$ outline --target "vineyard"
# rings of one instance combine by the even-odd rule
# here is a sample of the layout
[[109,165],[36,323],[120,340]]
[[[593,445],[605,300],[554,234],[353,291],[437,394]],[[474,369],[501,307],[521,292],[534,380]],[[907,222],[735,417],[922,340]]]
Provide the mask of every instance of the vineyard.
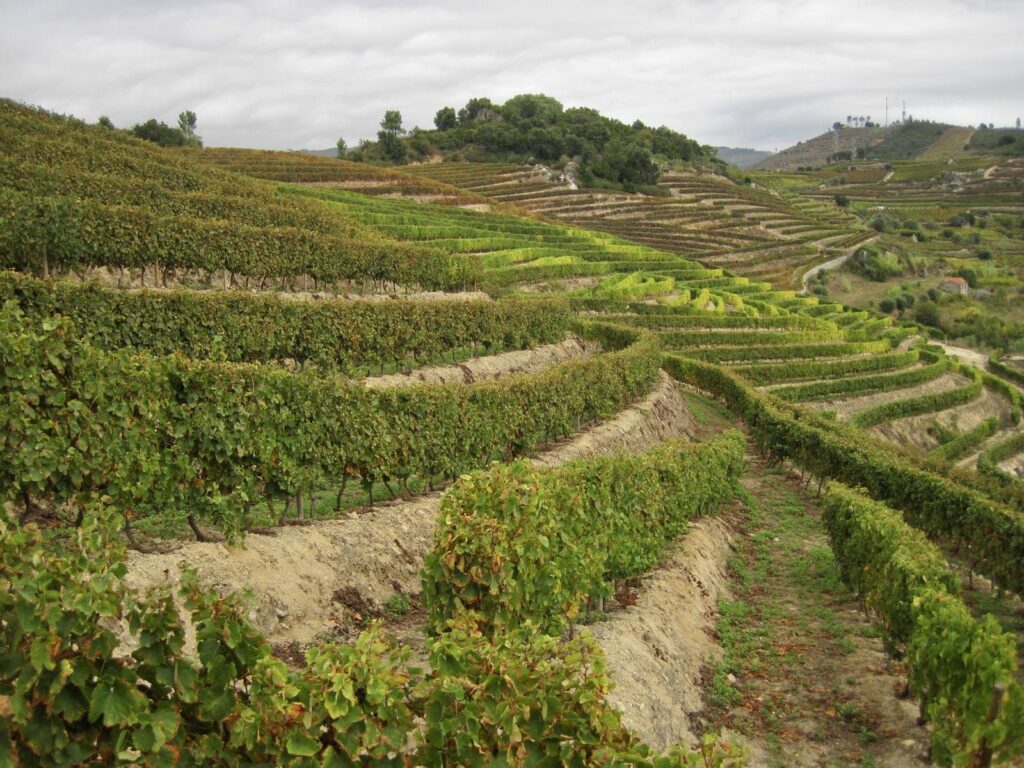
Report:
[[[808,267],[851,252],[876,235],[797,173],[774,184],[680,171],[663,175],[663,196],[578,189],[533,166],[441,162],[396,170],[295,153],[224,149],[161,149],[126,133],[0,102],[0,386],[5,424],[0,467],[0,765],[441,765],[702,766],[855,764],[1020,765],[1024,742],[1021,599],[1024,595],[1024,489],[1008,469],[1024,452],[1021,375],[1008,356],[976,368],[931,343],[920,325],[797,290]],[[922,220],[962,208],[923,193],[903,196],[902,216]],[[877,171],[854,177],[853,206],[880,204],[892,190]]]

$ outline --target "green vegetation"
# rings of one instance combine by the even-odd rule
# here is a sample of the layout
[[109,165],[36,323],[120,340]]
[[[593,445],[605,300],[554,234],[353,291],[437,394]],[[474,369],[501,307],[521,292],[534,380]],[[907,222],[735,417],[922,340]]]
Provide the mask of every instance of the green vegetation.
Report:
[[[0,665],[19,672],[2,683],[6,717],[0,735],[0,753],[9,763],[75,766],[92,763],[139,762],[155,765],[436,765],[448,760],[464,765],[510,759],[525,749],[539,760],[563,760],[575,764],[692,768],[733,764],[728,752],[709,743],[700,754],[678,749],[657,758],[621,725],[618,712],[605,703],[609,684],[597,643],[585,637],[566,642],[539,634],[528,625],[490,640],[462,621],[429,643],[429,674],[410,664],[411,650],[373,629],[349,643],[311,647],[297,670],[274,658],[269,644],[248,624],[246,603],[238,596],[221,596],[203,588],[193,571],[183,575],[180,610],[167,586],[141,597],[125,589],[123,552],[110,544],[103,518],[90,517],[75,541],[61,549],[46,545],[36,529],[19,530],[0,519],[0,570],[6,583],[0,603],[4,616]],[[128,657],[115,654],[120,640],[111,627],[125,617],[134,649]],[[191,619],[199,654],[186,652],[181,610]]]
[[100,351],[75,337],[70,322],[56,320],[28,321],[12,301],[2,311],[0,390],[4,391],[8,428],[1,479],[5,499],[22,501],[29,519],[40,504],[86,506],[101,498],[127,521],[153,515],[205,520],[233,534],[246,528],[253,504],[262,497],[283,499],[310,488],[336,487],[353,478],[372,490],[375,483],[406,482],[412,477],[449,479],[494,459],[514,456],[550,439],[568,435],[582,423],[609,415],[648,390],[658,369],[658,351],[652,340],[641,340],[622,351],[556,367],[541,373],[464,386],[421,386],[390,390],[368,390],[342,377],[311,372],[293,373],[277,367],[190,360],[177,355],[164,358]]
[[965,765],[978,762],[1008,762],[1024,747],[1024,693],[1015,678],[1017,663],[1014,637],[1003,632],[993,617],[976,622],[958,595],[958,580],[939,551],[892,510],[837,484],[831,484],[824,503],[824,520],[845,582],[861,595],[868,609],[879,618],[891,649],[906,656],[912,690],[922,697],[922,712],[935,726],[931,739],[936,759],[945,764]]
[[566,108],[554,98],[541,94],[521,94],[499,105],[486,98],[473,98],[457,112],[452,106],[440,109],[435,118],[435,130],[416,132],[401,142],[401,119],[397,112],[388,111],[376,144],[362,147],[358,159],[369,161],[378,159],[402,163],[408,154],[419,160],[434,154],[480,162],[506,162],[539,161],[563,167],[572,161],[575,176],[583,186],[634,189],[648,187],[657,183],[660,173],[656,160],[706,165],[717,162],[714,151],[666,127],[651,128],[638,121],[629,126],[588,108]]
[[510,298],[497,301],[336,301],[301,302],[270,295],[179,290],[131,292],[68,281],[46,281],[0,272],[0,302],[15,301],[26,318],[36,321],[58,314],[74,323],[75,331],[97,348],[109,351],[128,349],[160,355],[180,353],[190,357],[216,356],[227,362],[256,363],[292,360],[304,367],[308,365],[349,374],[368,371],[394,363],[412,366],[456,349],[471,348],[486,354],[498,349],[519,349],[563,340],[571,318],[567,301],[557,298]]
[[1020,128],[1012,129],[992,129],[978,127],[980,128],[974,132],[970,142],[971,148],[982,150],[996,154],[1001,154],[1019,156],[1024,154],[1024,132]]
[[743,468],[744,440],[739,433],[732,432],[695,447],[669,441],[645,453],[575,462],[553,470],[534,469],[524,462],[502,465],[465,477],[444,498],[434,551],[428,556],[424,570],[424,597],[433,631],[439,631],[464,611],[477,613],[482,630],[496,634],[529,621],[551,634],[560,634],[571,624],[589,599],[611,596],[615,582],[639,576],[655,565],[664,546],[683,532],[689,519],[712,512],[733,495],[733,485]]
[[877,443],[861,431],[836,424],[751,389],[742,379],[717,366],[669,354],[664,364],[678,378],[722,398],[748,424],[756,441],[775,458],[788,458],[823,479],[830,478],[866,488],[873,496],[901,510],[909,523],[967,558],[972,568],[989,576],[994,582],[1019,592],[1024,586],[1024,521],[1018,511],[990,498],[985,493],[924,467],[918,460]]
[[882,142],[868,147],[866,153],[868,157],[889,160],[911,159],[917,156],[934,143],[950,126],[940,123],[911,119],[890,129]]
[[[713,513],[739,493],[750,512],[731,571],[745,589],[721,604],[722,657],[710,674],[711,700],[724,719],[767,694],[749,725],[779,740],[796,720],[798,687],[776,690],[800,669],[812,678],[874,631],[857,623],[840,572],[880,617],[889,649],[904,656],[934,730],[935,754],[945,765],[984,761],[1015,749],[1019,688],[1006,687],[997,713],[981,717],[982,690],[1013,678],[1011,637],[962,607],[939,551],[1003,589],[1024,593],[1024,490],[997,465],[1022,450],[1020,376],[996,355],[987,374],[916,341],[922,324],[1006,351],[1017,345],[1024,251],[1017,158],[962,147],[964,129],[944,130],[910,161],[858,159],[786,174],[724,175],[705,149],[673,131],[623,124],[535,95],[498,105],[482,100],[438,111],[435,131],[406,130],[397,110],[384,115],[376,144],[336,148],[343,159],[279,152],[160,147],[127,134],[4,102],[0,107],[0,267],[0,374],[5,435],[0,441],[1,664],[20,673],[0,680],[0,751],[26,763],[481,765],[496,762],[581,765],[722,766],[743,761],[738,751],[708,741],[702,755],[678,750],[656,757],[628,733],[609,704],[601,652],[575,625],[615,617],[643,576],[694,517]],[[386,494],[412,496],[448,483],[419,598],[388,583],[382,612],[405,637],[426,619],[431,639],[405,646],[378,631],[318,639],[306,654],[271,649],[246,621],[243,601],[206,592],[190,572],[177,604],[166,589],[145,597],[126,591],[121,547],[186,533],[237,539],[266,525],[331,517]],[[542,470],[517,459],[621,411],[651,392],[662,367],[684,383],[700,444],[664,442],[640,453],[602,456]],[[583,359],[467,384],[389,386],[352,377],[560,341],[569,329],[592,341]],[[831,514],[837,556],[777,465],[789,460],[821,490],[829,478],[861,487],[900,514],[863,499]],[[881,735],[875,719],[839,687],[801,689],[836,719],[864,747]],[[745,422],[761,459],[747,495],[738,485],[747,444],[720,403]],[[935,127],[916,123],[888,136],[888,152],[911,152]],[[429,155],[476,162],[426,163],[401,170],[352,162],[355,156],[395,164]],[[863,428],[881,435],[917,430],[919,452],[881,444]],[[846,267],[796,290],[810,266],[849,257]],[[822,658],[800,663],[797,633],[811,633]],[[541,161],[603,192],[575,188],[526,160]],[[116,656],[114,616],[127,616],[126,655]],[[184,652],[185,618],[198,632],[197,656]],[[980,474],[950,464],[978,450]],[[971,287],[963,296],[939,287],[955,275]],[[456,297],[410,293],[469,289],[490,293]],[[196,118],[184,113],[178,130],[195,137]],[[359,518],[368,527],[403,506]]]

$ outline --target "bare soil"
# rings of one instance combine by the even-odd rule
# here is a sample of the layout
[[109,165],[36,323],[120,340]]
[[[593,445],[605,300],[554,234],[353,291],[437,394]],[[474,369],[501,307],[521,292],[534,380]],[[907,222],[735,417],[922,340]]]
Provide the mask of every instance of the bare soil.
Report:
[[938,440],[928,432],[928,427],[935,422],[948,429],[957,428],[965,432],[974,428],[987,419],[993,417],[1005,420],[1010,412],[1012,406],[1003,396],[983,387],[980,396],[972,401],[940,412],[902,418],[872,427],[869,431],[877,437],[900,445],[914,447],[926,451],[938,446]]
[[664,749],[675,743],[692,744],[698,739],[690,719],[704,708],[701,674],[708,657],[721,655],[714,637],[718,598],[728,594],[726,566],[734,533],[725,518],[706,518],[694,522],[685,536],[671,546],[659,566],[644,578],[635,605],[611,613],[610,620],[592,625],[591,632],[602,648],[614,688],[608,700],[622,712],[624,724],[655,749]]

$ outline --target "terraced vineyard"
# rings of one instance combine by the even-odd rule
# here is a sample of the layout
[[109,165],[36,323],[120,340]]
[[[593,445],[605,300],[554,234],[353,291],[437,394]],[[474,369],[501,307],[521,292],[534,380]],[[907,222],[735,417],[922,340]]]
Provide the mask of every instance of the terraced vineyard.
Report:
[[799,278],[808,265],[825,260],[821,255],[851,247],[867,235],[857,230],[855,221],[835,207],[733,183],[724,177],[708,174],[668,173],[659,184],[670,193],[666,198],[576,189],[550,180],[544,172],[528,167],[476,164],[435,164],[410,168],[416,175],[446,182],[553,219],[605,232],[663,250],[699,259],[705,264],[724,267],[740,275],[769,282],[785,289],[799,284]]
[[[926,747],[939,765],[1018,764],[1024,747],[1024,705],[1014,608],[1024,591],[1024,493],[990,468],[1020,452],[1021,393],[1012,382],[950,359],[906,324],[772,285],[866,234],[821,200],[682,174],[668,176],[669,198],[581,193],[505,166],[422,167],[416,175],[246,151],[167,152],[120,134],[6,103],[0,105],[1,373],[5,429],[0,470],[6,513],[0,521],[0,709],[0,755],[14,764],[532,765],[731,766],[788,758],[811,765],[791,728],[813,721],[805,740],[826,760],[910,759]],[[741,609],[727,596],[761,578],[802,580],[810,619],[801,649],[728,622],[785,616],[762,589]],[[816,667],[813,691],[798,661],[842,637],[846,625],[872,659],[901,658],[876,690],[849,660]],[[893,699],[896,682],[917,699],[926,730]],[[839,717],[827,706],[895,710],[887,719]],[[770,710],[782,691],[807,691],[799,711]],[[797,515],[777,503],[779,488],[808,507]],[[953,466],[978,451],[980,472]]]

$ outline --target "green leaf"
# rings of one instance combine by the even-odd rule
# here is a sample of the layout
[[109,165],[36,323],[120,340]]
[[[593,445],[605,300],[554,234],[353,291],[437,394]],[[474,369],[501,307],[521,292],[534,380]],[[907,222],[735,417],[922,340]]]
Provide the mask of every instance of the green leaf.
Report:
[[108,727],[119,725],[129,725],[137,722],[139,714],[145,710],[147,703],[145,697],[122,680],[117,679],[112,681],[101,680],[94,689],[89,701],[89,718],[94,722],[102,718],[103,724]]
[[287,753],[291,755],[311,757],[316,755],[320,749],[320,743],[302,731],[294,730],[289,733],[286,744]]

